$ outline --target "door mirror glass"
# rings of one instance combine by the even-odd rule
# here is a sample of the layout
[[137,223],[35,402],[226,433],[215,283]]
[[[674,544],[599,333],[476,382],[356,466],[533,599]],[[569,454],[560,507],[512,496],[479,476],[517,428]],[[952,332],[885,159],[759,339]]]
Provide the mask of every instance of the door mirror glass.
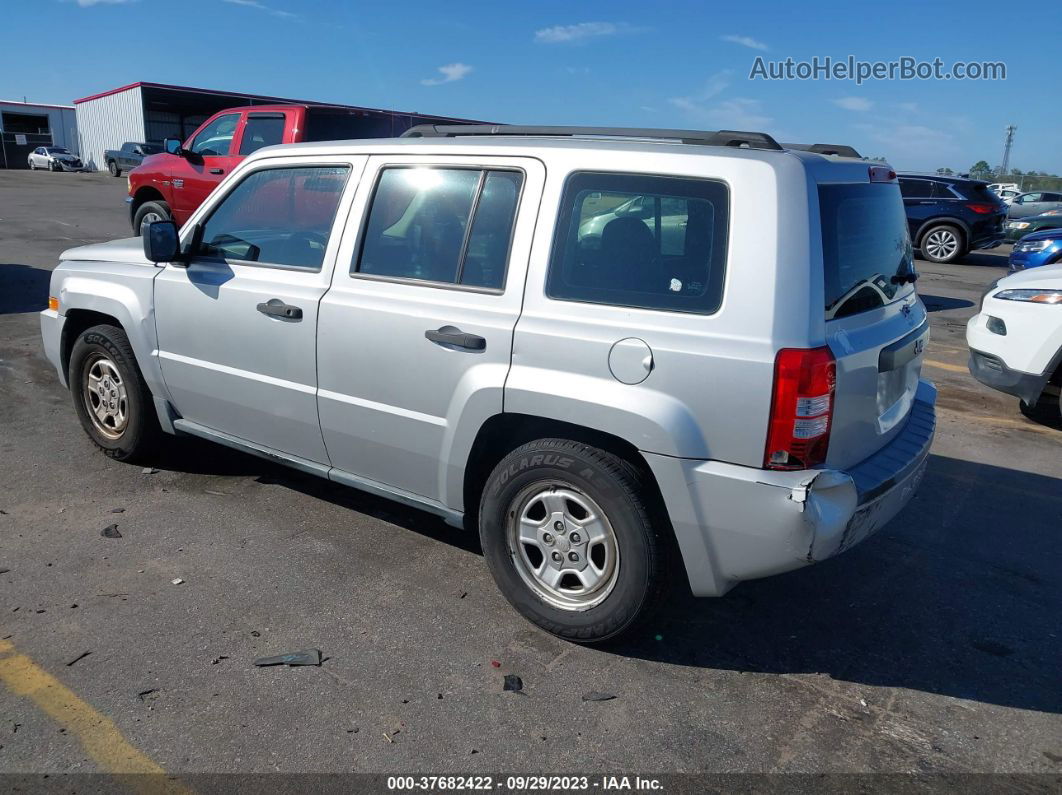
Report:
[[180,155],[182,150],[182,143],[180,139],[174,138],[164,138],[164,148],[167,153],[173,155]]
[[179,259],[179,240],[176,223],[170,220],[150,222],[142,229],[143,244],[145,257],[150,261],[156,263],[170,262]]

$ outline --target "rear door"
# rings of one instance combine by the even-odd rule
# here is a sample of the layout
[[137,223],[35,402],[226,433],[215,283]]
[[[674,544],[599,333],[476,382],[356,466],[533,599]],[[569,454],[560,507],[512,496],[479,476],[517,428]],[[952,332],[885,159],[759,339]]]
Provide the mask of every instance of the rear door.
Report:
[[342,247],[331,288],[321,303],[318,345],[319,410],[322,433],[333,465],[344,473],[459,509],[462,492],[446,485],[459,479],[447,464],[450,450],[469,444],[487,417],[501,413],[503,388],[510,364],[513,330],[519,315],[532,234],[545,176],[542,162],[526,158],[482,157],[377,156],[370,159],[352,218]]
[[881,448],[900,431],[914,400],[929,329],[926,311],[908,277],[914,274],[913,253],[900,190],[895,182],[829,183],[819,182],[818,189],[825,295],[826,337],[837,364],[837,381],[827,464],[835,468],[855,465]]

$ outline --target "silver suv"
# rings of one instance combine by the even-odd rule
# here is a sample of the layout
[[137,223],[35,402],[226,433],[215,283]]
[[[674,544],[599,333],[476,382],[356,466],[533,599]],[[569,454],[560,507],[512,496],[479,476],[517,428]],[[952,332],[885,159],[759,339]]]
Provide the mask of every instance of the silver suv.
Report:
[[721,596],[737,583],[830,558],[875,533],[908,502],[921,479],[934,429],[935,389],[919,377],[929,324],[915,289],[912,250],[896,175],[844,148],[781,146],[765,134],[580,128],[427,127],[399,139],[302,144],[261,149],[232,172],[179,232],[172,222],[156,222],[143,237],[67,250],[52,277],[50,308],[41,315],[44,345],[90,438],[108,455],[123,461],[151,457],[163,432],[198,436],[438,514],[454,526],[478,528],[485,559],[501,591],[523,615],[551,633],[582,643],[611,639],[644,618],[665,587],[685,582],[697,596]]

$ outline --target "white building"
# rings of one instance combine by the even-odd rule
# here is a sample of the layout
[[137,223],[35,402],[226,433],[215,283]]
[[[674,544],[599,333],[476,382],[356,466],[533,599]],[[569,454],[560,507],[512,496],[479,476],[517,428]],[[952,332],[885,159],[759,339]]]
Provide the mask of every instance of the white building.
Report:
[[0,168],[27,168],[28,153],[40,146],[54,146],[65,147],[75,154],[80,154],[77,123],[74,106],[31,103],[9,100],[0,100]]

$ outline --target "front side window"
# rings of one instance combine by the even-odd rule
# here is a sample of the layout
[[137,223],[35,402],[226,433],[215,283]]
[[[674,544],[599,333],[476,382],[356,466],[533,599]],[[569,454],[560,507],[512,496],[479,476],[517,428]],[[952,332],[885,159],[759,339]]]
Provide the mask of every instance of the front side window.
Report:
[[721,302],[727,245],[728,189],[722,182],[705,180],[625,174],[577,173],[569,177],[561,202],[547,282],[547,296],[556,299],[705,314],[715,313]]
[[352,273],[399,279],[410,279],[491,289],[503,288],[522,174],[518,172],[419,167],[395,167],[382,170],[373,198],[359,258],[352,265]]
[[349,169],[344,166],[310,166],[263,169],[246,176],[217,206],[203,226],[199,247],[195,253],[199,256],[314,270],[320,269]]
[[221,156],[229,154],[232,140],[239,120],[239,114],[226,114],[213,121],[196,136],[190,148],[193,153],[205,156]]
[[283,143],[283,138],[285,126],[285,118],[283,114],[270,116],[250,115],[246,121],[239,151],[241,155],[248,155],[263,147]]

